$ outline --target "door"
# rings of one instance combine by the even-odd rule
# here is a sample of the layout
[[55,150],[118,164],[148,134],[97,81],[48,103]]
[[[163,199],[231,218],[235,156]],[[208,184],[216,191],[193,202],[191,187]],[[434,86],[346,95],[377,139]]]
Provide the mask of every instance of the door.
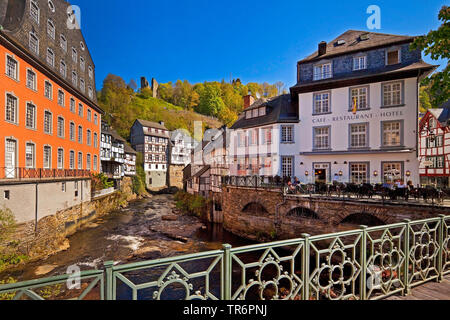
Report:
[[8,139],[6,140],[5,155],[5,177],[8,179],[12,179],[16,177],[16,142],[13,140]]
[[315,172],[315,182],[318,183],[326,183],[327,181],[327,170],[325,169],[316,169]]

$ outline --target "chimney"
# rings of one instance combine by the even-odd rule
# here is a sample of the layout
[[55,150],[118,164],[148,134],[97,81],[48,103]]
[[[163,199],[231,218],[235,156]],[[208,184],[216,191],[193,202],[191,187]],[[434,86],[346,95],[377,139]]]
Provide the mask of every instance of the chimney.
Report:
[[318,55],[321,56],[325,54],[326,54],[327,48],[327,43],[324,41],[323,41],[319,43],[318,48]]
[[255,101],[254,97],[251,95],[246,95],[248,96],[244,96],[244,109],[246,109],[252,105]]

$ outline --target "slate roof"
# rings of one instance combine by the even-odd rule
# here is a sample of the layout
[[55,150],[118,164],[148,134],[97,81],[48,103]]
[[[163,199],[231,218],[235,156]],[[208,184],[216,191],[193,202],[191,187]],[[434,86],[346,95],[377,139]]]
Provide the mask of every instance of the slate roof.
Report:
[[159,129],[168,130],[165,126],[160,124],[160,123],[150,121],[139,119],[135,120],[141,124],[141,125],[145,127],[149,127]]
[[205,166],[193,175],[192,174],[192,178],[200,177],[202,175],[210,169],[210,165],[205,165]]
[[111,129],[110,128],[110,133],[112,137],[116,140],[123,141],[121,142],[126,142],[126,140],[118,134],[115,130]]
[[[375,48],[376,47],[396,44],[401,43],[406,43],[414,41],[415,37],[371,32],[356,30],[348,30],[333,40],[327,43],[327,49],[325,54],[319,56],[317,51],[302,60],[298,61],[301,63],[327,58],[338,55],[345,54],[355,51],[362,51]],[[361,40],[360,36],[365,34],[369,35],[367,40]],[[346,42],[341,45],[337,45],[337,40],[343,40]]]
[[[230,129],[238,129],[255,127],[278,123],[287,123],[298,122],[298,102],[291,100],[291,94],[284,94],[268,100],[264,101],[259,100],[241,113],[237,121],[233,125]],[[266,115],[248,119],[245,118],[245,111],[266,105]]]
[[124,149],[125,153],[130,154],[137,154],[137,152],[130,146],[126,143],[124,147]]
[[450,126],[450,100],[449,100],[440,107],[442,108],[436,109],[429,109],[428,111],[435,117],[436,117],[442,126]]
[[367,78],[373,76],[387,75],[392,74],[417,70],[422,70],[430,72],[437,68],[439,66],[429,64],[423,61],[419,61],[406,66],[402,65],[397,65],[387,66],[381,71],[377,69],[373,70],[367,70],[362,74],[350,76],[346,73],[339,75],[340,74],[333,75],[333,78],[321,80],[304,82],[298,83],[290,89],[306,87],[313,85],[317,85],[327,83],[334,83],[339,82],[343,80],[347,80]]

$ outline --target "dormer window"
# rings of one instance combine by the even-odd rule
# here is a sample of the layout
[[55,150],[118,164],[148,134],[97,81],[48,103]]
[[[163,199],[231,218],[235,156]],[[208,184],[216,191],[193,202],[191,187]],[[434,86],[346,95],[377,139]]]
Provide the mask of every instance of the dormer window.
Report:
[[264,107],[260,108],[259,109],[259,116],[265,116],[266,114],[266,108]]
[[314,81],[318,80],[327,79],[332,77],[331,63],[325,63],[327,64],[323,64],[314,66],[314,72],[313,79]]
[[52,13],[56,12],[55,11],[55,7],[52,1],[50,0],[48,2],[48,4],[49,8]]
[[394,49],[390,50],[387,50],[386,57],[386,64],[389,65],[394,65],[400,63],[400,49]]
[[85,59],[82,57],[80,57],[80,67],[81,71],[83,71],[84,73],[85,69]]
[[30,32],[29,37],[29,44],[30,50],[36,54],[39,54],[39,40],[37,36],[34,33]]
[[89,66],[88,70],[89,76],[90,79],[93,80],[93,70],[92,66]]
[[251,111],[246,111],[246,119],[251,119],[252,117],[252,111],[250,110]]
[[362,56],[358,57],[354,57],[353,60],[353,70],[355,71],[359,70],[363,70],[367,68],[366,60],[366,56]]
[[67,70],[65,62],[61,60],[60,65],[60,72],[63,77],[66,78],[67,74]]
[[253,109],[252,116],[253,117],[258,117],[259,111],[258,113],[258,109]]
[[76,87],[77,85],[78,79],[77,74],[74,70],[72,73],[72,82]]
[[47,32],[51,39],[52,38],[54,41],[55,37],[55,27],[54,23],[50,20],[48,20],[47,25]]

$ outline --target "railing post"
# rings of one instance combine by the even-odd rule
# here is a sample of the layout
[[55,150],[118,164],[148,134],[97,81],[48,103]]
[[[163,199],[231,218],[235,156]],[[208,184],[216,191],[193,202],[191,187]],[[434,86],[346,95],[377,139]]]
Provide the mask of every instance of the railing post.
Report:
[[443,277],[443,268],[444,270],[443,261],[443,256],[445,248],[444,247],[444,232],[445,218],[446,216],[440,213],[439,218],[440,216],[439,236],[438,266],[438,277],[437,281],[442,283]]
[[105,284],[106,296],[106,300],[113,300],[113,268],[114,262],[112,261],[106,261],[105,263],[104,261],[105,277]]
[[305,233],[301,235],[304,239],[303,261],[302,266],[302,275],[303,289],[302,300],[309,300],[309,279],[310,273],[309,275],[310,259],[310,235],[306,233]]
[[360,299],[363,300],[367,300],[367,282],[366,284],[367,276],[367,229],[368,227],[364,225],[361,225],[360,228],[362,230],[361,243],[361,253],[360,251],[361,259],[361,271],[360,292]]
[[404,295],[409,295],[411,292],[411,290],[409,282],[409,275],[410,253],[410,249],[409,245],[410,239],[410,226],[411,220],[406,218],[403,222],[405,223],[405,227],[404,250],[405,257],[403,275],[403,279],[405,288],[403,292]]
[[232,268],[231,251],[230,251],[232,247],[228,244],[223,244],[223,263],[224,269],[223,267],[222,285],[222,289],[223,293],[222,300],[231,300],[232,280]]

